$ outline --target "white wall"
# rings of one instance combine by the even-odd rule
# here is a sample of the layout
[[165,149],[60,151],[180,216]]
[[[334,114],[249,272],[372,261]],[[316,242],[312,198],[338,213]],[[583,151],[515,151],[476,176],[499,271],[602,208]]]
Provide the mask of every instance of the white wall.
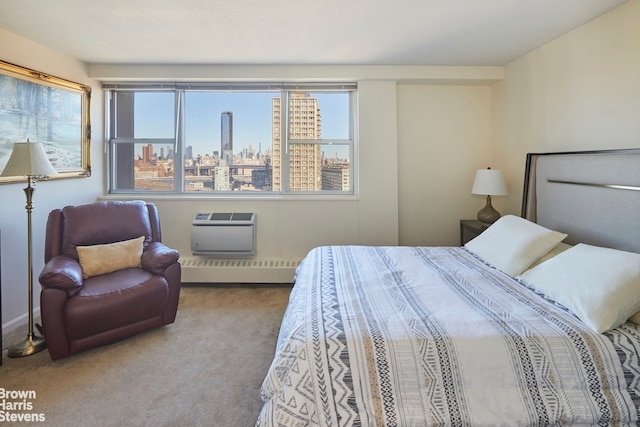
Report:
[[508,199],[510,212],[519,214],[526,152],[536,152],[631,148],[640,147],[640,24],[640,1],[632,0],[615,9],[507,65],[504,80],[492,86],[494,141],[491,152],[497,166],[505,171],[505,177],[516,191],[512,191]]
[[[33,198],[34,208],[32,214],[34,289],[34,308],[39,307],[39,289],[38,276],[43,266],[43,238],[47,215],[50,210],[66,205],[93,202],[103,191],[103,176],[102,155],[103,139],[102,94],[99,83],[87,77],[86,65],[72,58],[20,37],[0,28],[0,59],[15,64],[79,83],[92,85],[92,106],[91,110],[92,136],[91,154],[92,176],[88,178],[68,179],[37,183]],[[23,189],[27,184],[2,184],[0,188],[0,228],[2,235],[2,324],[10,329],[18,322],[26,323],[27,302],[27,245],[26,200]]]
[[[398,118],[399,178],[398,197],[400,245],[449,246],[459,245],[459,219],[475,219],[477,213],[486,203],[486,198],[470,195],[476,170],[494,166],[491,162],[491,99],[489,86],[453,86],[414,84],[399,84],[398,89]],[[494,197],[493,204],[500,211],[503,201]]]

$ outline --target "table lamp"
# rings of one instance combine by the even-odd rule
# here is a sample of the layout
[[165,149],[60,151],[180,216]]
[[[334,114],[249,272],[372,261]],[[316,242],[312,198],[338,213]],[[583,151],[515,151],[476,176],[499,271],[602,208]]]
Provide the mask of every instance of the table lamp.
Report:
[[492,224],[500,218],[500,213],[491,205],[491,196],[505,196],[508,194],[503,176],[500,170],[488,168],[477,170],[472,190],[472,194],[483,195],[487,196],[485,207],[478,211],[477,215],[477,219],[483,223],[488,224]]

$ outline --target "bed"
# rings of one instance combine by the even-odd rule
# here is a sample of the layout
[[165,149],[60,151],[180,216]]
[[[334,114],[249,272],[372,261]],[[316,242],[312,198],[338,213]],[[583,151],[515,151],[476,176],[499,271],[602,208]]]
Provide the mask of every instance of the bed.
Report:
[[289,303],[283,319],[273,361],[261,388],[264,405],[256,426],[429,426],[638,425],[640,418],[640,327],[637,323],[640,313],[640,150],[614,150],[602,152],[528,154],[521,216],[506,215],[463,247],[327,246],[312,249],[298,268]]

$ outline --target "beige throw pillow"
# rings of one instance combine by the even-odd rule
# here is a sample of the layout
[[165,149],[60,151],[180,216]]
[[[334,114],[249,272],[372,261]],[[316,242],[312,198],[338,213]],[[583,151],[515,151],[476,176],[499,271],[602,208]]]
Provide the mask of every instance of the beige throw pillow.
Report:
[[87,278],[116,271],[127,268],[140,267],[143,248],[144,236],[125,241],[108,244],[88,246],[78,246],[77,250],[79,261],[83,271],[83,278]]

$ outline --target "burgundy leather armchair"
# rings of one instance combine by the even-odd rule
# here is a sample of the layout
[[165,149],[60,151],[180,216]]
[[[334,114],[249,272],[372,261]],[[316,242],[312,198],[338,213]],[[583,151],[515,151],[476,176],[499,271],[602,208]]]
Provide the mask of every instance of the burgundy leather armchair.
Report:
[[[40,304],[43,332],[50,356],[55,360],[95,347],[118,341],[150,329],[173,323],[176,315],[180,291],[181,269],[178,251],[167,247],[161,241],[161,230],[158,212],[155,205],[139,201],[108,201],[78,206],[69,206],[51,211],[47,222],[44,254],[45,265],[39,277],[42,287]],[[139,267],[132,267],[84,278],[77,250],[77,246],[90,247],[126,241],[144,236]]]

